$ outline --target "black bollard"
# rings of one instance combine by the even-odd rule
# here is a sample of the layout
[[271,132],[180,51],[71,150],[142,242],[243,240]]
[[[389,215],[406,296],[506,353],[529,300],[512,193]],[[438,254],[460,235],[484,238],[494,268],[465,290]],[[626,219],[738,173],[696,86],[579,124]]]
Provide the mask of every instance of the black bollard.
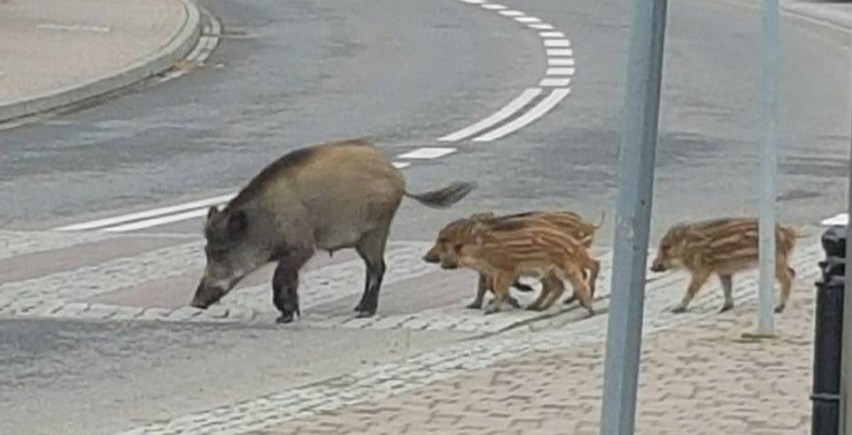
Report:
[[819,262],[823,278],[815,283],[817,290],[815,320],[815,331],[812,400],[812,435],[837,435],[839,418],[842,344],[843,313],[845,282],[845,255],[846,227],[834,226],[825,231],[822,237],[822,246],[826,254],[826,260]]
[[827,257],[834,257],[845,258],[846,254],[846,226],[835,225],[827,229],[823,234],[821,238],[821,243],[824,251]]

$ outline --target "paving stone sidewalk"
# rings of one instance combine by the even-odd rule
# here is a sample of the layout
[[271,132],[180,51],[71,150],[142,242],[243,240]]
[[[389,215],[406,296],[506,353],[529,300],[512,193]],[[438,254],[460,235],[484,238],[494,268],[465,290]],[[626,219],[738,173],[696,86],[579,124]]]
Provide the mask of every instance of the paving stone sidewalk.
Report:
[[174,61],[181,58],[197,42],[200,23],[196,6],[187,0],[61,0],[0,0],[0,121],[63,105],[112,90],[170,67]]
[[[754,332],[755,301],[739,305],[734,311],[648,335],[643,344],[637,424],[637,433],[649,435],[684,434],[696,435],[707,434],[803,435],[809,432],[813,329],[814,290],[811,282],[800,282],[788,311],[776,318],[777,339],[758,341],[743,339],[742,333]],[[502,362],[485,369],[441,381],[400,395],[291,420],[251,434],[485,434],[492,435],[515,434],[598,434],[604,355],[604,342],[580,345],[563,351],[538,352]]]

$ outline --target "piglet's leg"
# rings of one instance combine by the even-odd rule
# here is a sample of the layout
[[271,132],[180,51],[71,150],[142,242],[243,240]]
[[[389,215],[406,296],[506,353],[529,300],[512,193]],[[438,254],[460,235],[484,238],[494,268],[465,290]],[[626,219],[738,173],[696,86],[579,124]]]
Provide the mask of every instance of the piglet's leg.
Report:
[[493,281],[493,290],[495,297],[488,306],[485,311],[485,314],[492,314],[501,311],[503,303],[506,302],[509,297],[509,291],[512,281],[511,275],[503,274],[502,273],[494,276]]
[[491,282],[492,280],[485,275],[480,272],[477,287],[477,293],[475,298],[473,302],[466,306],[466,308],[475,309],[481,309],[485,294],[488,289],[492,287]]
[[734,307],[734,302],[732,292],[732,274],[720,274],[719,279],[723,290],[724,296],[724,302],[723,306],[719,312],[726,312]]
[[692,273],[692,277],[685,294],[680,304],[671,311],[674,313],[681,313],[685,312],[690,302],[694,297],[698,291],[708,280],[710,276],[710,272],[696,271]]

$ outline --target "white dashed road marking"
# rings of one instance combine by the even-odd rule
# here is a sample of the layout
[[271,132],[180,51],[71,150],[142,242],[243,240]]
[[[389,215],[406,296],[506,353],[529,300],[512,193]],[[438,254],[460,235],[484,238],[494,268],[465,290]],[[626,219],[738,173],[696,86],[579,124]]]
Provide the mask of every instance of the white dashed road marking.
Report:
[[[570,79],[551,80],[546,76],[569,76],[575,74],[575,69],[561,69],[547,68],[544,77],[538,84],[543,88],[558,88],[559,92],[552,92],[535,104],[529,104],[543,92],[541,88],[529,88],[500,110],[476,123],[439,138],[439,142],[453,142],[472,137],[474,142],[488,142],[504,137],[528,125],[555,107],[569,92]],[[539,17],[529,16],[519,10],[509,9],[505,6],[481,1],[472,2],[468,0],[460,0],[465,3],[474,3],[486,10],[496,10],[501,15],[516,21],[531,29],[538,30],[548,59],[548,66],[574,66],[573,50],[566,48],[571,46],[570,40],[566,39],[563,32],[553,31],[554,26],[543,22]],[[484,132],[491,128],[496,128],[490,132]],[[503,122],[508,122],[502,126],[497,125]],[[519,113],[526,108],[526,113]],[[509,119],[516,116],[514,120]]]
[[[574,58],[557,58],[553,57],[548,59],[548,66],[574,66]],[[572,69],[572,75],[573,73],[573,67]]]
[[542,89],[536,88],[530,88],[525,90],[517,97],[511,101],[505,106],[490,116],[468,127],[438,139],[443,142],[454,142],[477,133],[494,125],[508,118],[525,106],[540,94],[542,93]]
[[436,158],[447,155],[456,151],[456,148],[434,147],[425,147],[403,154],[399,155],[398,158],[409,159],[431,159]]
[[[456,142],[467,138],[475,142],[489,142],[509,135],[527,126],[551,110],[570,93],[571,76],[576,72],[570,41],[563,32],[555,31],[553,26],[544,22],[538,17],[528,16],[522,11],[484,0],[459,0],[464,3],[476,5],[485,10],[493,11],[536,31],[541,38],[547,59],[547,68],[537,86],[526,89],[498,111],[471,125],[439,138],[437,142]],[[121,233],[135,231],[206,216],[208,207],[215,205],[223,205],[235,195],[231,194],[177,205],[54,228],[58,231],[76,231],[95,230],[111,233]],[[210,17],[210,23],[205,27],[204,36],[187,60],[199,63],[207,57],[218,42],[218,36],[221,32],[221,25],[214,17]],[[409,168],[413,162],[405,160],[436,159],[456,152],[456,148],[427,147],[399,155],[393,165],[399,169]],[[178,69],[167,74],[162,80],[167,80],[185,73],[186,69]]]
[[544,87],[565,87],[570,85],[571,79],[569,78],[545,78],[540,81],[539,86]]
[[549,49],[545,51],[548,56],[573,56],[573,50],[571,49]]
[[557,88],[527,112],[510,122],[495,130],[473,139],[475,142],[491,141],[505,136],[531,123],[553,108],[570,93],[570,88]]

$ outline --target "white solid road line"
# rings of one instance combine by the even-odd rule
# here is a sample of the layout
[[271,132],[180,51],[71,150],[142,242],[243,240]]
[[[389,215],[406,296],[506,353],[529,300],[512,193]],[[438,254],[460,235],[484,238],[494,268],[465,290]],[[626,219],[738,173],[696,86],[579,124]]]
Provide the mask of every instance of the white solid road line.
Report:
[[146,211],[134,213],[77,224],[55,228],[54,231],[75,231],[96,229],[132,221],[175,213],[224,203],[230,200],[236,194],[230,194],[173,206],[158,208]]
[[456,151],[456,148],[432,147],[425,147],[397,156],[397,158],[410,159],[432,159],[447,155]]
[[528,88],[498,111],[486,118],[470,126],[440,138],[437,140],[443,142],[454,142],[477,133],[498,123],[506,119],[522,108],[526,105],[543,91],[539,88]]
[[197,210],[151,219],[105,228],[101,231],[110,232],[125,232],[149,228],[175,222],[206,216],[208,212],[208,208],[203,208]]
[[505,136],[531,123],[546,113],[554,107],[571,92],[569,88],[559,88],[554,90],[531,109],[519,117],[497,129],[473,139],[473,141],[478,142],[491,141]]
[[[165,207],[77,224],[52,229],[56,231],[72,231],[95,230],[106,232],[125,232],[143,229],[205,216],[210,206],[225,204],[237,194],[236,193],[217,197],[194,201],[173,206]],[[411,166],[410,162],[395,162],[391,163],[398,169],[403,169]],[[439,148],[440,155],[444,155],[454,151],[446,152],[444,148]]]

